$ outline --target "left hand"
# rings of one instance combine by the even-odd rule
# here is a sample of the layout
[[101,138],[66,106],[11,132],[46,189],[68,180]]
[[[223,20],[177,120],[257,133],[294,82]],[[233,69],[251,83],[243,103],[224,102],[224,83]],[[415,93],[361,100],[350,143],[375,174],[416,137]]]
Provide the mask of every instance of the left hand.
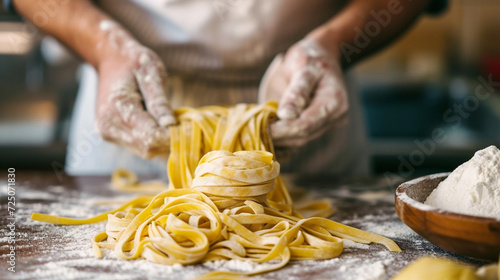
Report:
[[268,81],[263,80],[263,88],[259,95],[259,101],[279,100],[279,107],[277,113],[279,120],[271,125],[271,132],[275,146],[285,148],[300,147],[319,137],[332,128],[345,126],[347,119],[347,113],[349,106],[344,78],[339,58],[325,50],[316,42],[312,40],[302,40],[294,45],[288,50],[281,63],[279,61],[280,57],[275,58],[279,62],[273,62],[268,71],[273,72],[269,74]]

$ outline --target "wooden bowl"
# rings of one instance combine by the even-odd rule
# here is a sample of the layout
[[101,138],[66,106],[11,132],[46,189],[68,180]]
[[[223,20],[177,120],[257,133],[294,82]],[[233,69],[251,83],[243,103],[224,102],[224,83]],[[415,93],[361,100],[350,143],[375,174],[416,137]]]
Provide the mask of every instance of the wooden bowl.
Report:
[[450,174],[448,173],[441,173],[418,178],[402,184],[397,188],[395,196],[395,206],[397,214],[404,223],[420,235],[439,247],[448,251],[461,255],[480,259],[498,261],[500,252],[500,220],[492,218],[479,217],[454,213],[438,209],[423,203],[431,192]]

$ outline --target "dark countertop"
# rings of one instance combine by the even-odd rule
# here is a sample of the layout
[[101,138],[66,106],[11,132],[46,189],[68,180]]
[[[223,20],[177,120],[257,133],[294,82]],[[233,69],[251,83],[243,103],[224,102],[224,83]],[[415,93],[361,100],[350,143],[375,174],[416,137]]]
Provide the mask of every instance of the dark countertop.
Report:
[[[1,222],[0,237],[2,241],[0,249],[2,271],[0,279],[156,279],[160,278],[177,279],[188,279],[208,271],[219,264],[169,267],[150,263],[144,260],[127,261],[115,258],[109,251],[104,252],[104,259],[94,259],[91,247],[91,239],[95,234],[104,230],[105,223],[87,225],[63,226],[35,222],[29,219],[32,212],[38,212],[82,218],[92,216],[116,207],[134,196],[113,191],[109,183],[110,177],[70,177],[65,175],[59,176],[55,173],[16,173],[16,193],[15,220],[9,218],[7,207],[7,172],[0,179]],[[439,256],[461,261],[479,267],[483,262],[462,257],[445,251],[429,243],[403,224],[395,214],[394,205],[394,188],[387,186],[385,180],[380,178],[322,179],[314,178],[301,178],[293,181],[290,176],[288,180],[317,196],[331,198],[336,209],[332,219],[361,229],[386,236],[392,239],[402,248],[402,253],[390,253],[381,245],[367,245],[345,242],[343,254],[337,259],[321,261],[292,261],[282,269],[256,277],[262,279],[388,279],[414,260],[425,255]],[[16,272],[7,271],[10,250],[7,244],[10,229],[6,225],[15,221],[16,243]],[[230,262],[224,267],[232,267]]]

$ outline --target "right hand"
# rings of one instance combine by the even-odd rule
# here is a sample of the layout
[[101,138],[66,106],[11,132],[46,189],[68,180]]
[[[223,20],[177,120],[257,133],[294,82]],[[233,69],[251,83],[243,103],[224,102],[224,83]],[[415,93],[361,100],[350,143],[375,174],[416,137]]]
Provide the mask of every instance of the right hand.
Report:
[[349,106],[346,87],[338,55],[332,50],[328,51],[313,39],[305,39],[291,46],[284,57],[279,55],[270,67],[270,73],[263,82],[263,86],[268,86],[260,92],[259,100],[279,100],[279,106],[277,111],[278,121],[270,125],[271,133],[276,147],[293,149],[301,147],[318,138],[330,130],[344,127],[347,122],[347,114]]
[[131,36],[118,26],[114,26],[109,30],[107,39],[108,43],[107,52],[103,56],[98,66],[99,84],[96,118],[96,126],[104,139],[118,144],[125,147],[144,158],[149,158],[159,154],[169,153],[170,135],[168,126],[176,123],[176,119],[171,108],[166,94],[165,81],[167,75],[165,66],[156,54],[136,41]]

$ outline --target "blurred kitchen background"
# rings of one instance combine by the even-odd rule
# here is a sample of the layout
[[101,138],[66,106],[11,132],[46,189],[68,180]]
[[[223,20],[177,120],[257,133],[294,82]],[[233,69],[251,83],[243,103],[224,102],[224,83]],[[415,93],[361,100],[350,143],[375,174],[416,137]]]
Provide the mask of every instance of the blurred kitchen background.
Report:
[[[447,12],[438,16],[424,16],[417,25],[390,47],[351,69],[348,76],[355,84],[362,101],[366,118],[372,169],[374,173],[382,174],[388,171],[402,175],[414,176],[441,171],[450,171],[471,157],[474,151],[491,144],[500,146],[500,85],[487,99],[475,104],[475,90],[481,83],[481,78],[500,82],[500,0],[451,0]],[[59,55],[59,46],[49,39],[45,39],[15,16],[5,12],[0,6],[0,167],[5,168],[48,170],[62,168],[65,158],[67,137],[73,102],[78,88],[78,69],[80,62],[70,56]],[[448,141],[436,145],[433,152],[425,154],[415,142],[432,139],[432,131],[437,128],[445,131]],[[456,105],[466,103],[472,110],[465,109],[466,116],[453,111]],[[409,162],[414,171],[404,165]]]

